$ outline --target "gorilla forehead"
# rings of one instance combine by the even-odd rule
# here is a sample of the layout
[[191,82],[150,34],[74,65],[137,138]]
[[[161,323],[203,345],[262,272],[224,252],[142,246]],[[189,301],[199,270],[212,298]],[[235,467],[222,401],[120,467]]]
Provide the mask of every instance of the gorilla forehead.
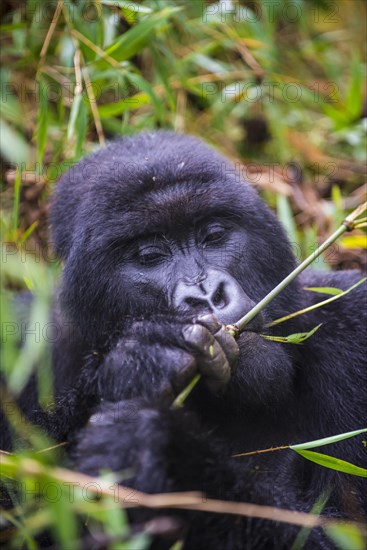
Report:
[[[162,131],[151,133],[143,133],[133,137],[117,139],[104,148],[86,157],[63,176],[58,185],[52,210],[52,223],[58,229],[54,233],[57,250],[64,256],[72,243],[73,226],[83,227],[89,239],[98,239],[99,224],[104,223],[104,239],[118,236],[127,239],[137,236],[137,232],[162,231],[175,226],[186,226],[195,222],[203,216],[220,215],[245,223],[249,214],[262,207],[254,190],[244,183],[225,158],[196,138],[171,132]],[[58,196],[63,196],[63,210],[58,208]],[[65,216],[70,221],[65,229]],[[68,199],[65,212],[65,195]]]
[[180,230],[185,227],[189,228],[202,219],[216,216],[227,217],[233,220],[242,220],[244,213],[243,209],[238,209],[238,198],[231,194],[224,198],[223,193],[219,193],[214,184],[206,185],[202,188],[193,186],[191,182],[176,183],[168,184],[166,188],[153,185],[145,192],[141,192],[139,188],[134,195],[127,198],[124,193],[115,195],[113,211],[109,211],[112,203],[107,195],[97,206],[95,219],[106,220],[108,215],[108,225],[113,235],[118,234],[127,238],[134,237],[151,232],[160,231]]

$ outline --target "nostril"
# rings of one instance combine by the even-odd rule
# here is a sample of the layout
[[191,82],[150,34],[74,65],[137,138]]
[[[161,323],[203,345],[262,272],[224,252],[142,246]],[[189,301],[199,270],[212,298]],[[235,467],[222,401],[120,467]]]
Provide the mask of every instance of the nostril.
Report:
[[220,282],[212,298],[212,301],[213,305],[219,309],[224,307],[226,306],[226,302],[224,288],[224,283]]
[[184,301],[185,305],[187,305],[191,308],[203,308],[208,306],[208,304],[206,300],[198,299],[200,298],[190,297],[186,297]]

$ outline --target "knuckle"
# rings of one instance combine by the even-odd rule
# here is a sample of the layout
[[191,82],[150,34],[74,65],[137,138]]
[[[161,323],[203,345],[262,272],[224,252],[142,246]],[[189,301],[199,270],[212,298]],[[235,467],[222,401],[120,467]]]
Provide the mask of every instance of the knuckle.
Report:
[[201,315],[197,318],[197,322],[203,325],[213,334],[221,329],[222,325],[214,314],[204,314],[206,315]]
[[185,341],[192,344],[203,347],[211,338],[209,331],[203,326],[199,324],[194,324],[192,325],[188,325],[183,328],[183,336]]

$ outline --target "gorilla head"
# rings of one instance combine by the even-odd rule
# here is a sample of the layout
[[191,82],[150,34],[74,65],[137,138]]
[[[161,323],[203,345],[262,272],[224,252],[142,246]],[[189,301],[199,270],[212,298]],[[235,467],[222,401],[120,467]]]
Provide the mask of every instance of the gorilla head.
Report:
[[[279,223],[241,176],[239,167],[233,168],[226,159],[195,138],[168,132],[155,132],[117,140],[82,161],[64,176],[57,187],[52,210],[53,237],[56,250],[65,263],[61,295],[62,302],[72,320],[77,322],[84,334],[93,339],[109,330],[118,329],[129,316],[144,316],[172,310],[193,313],[213,312],[222,323],[235,322],[292,270],[295,264],[286,239]],[[282,313],[292,294],[291,288],[268,308],[271,315]]]

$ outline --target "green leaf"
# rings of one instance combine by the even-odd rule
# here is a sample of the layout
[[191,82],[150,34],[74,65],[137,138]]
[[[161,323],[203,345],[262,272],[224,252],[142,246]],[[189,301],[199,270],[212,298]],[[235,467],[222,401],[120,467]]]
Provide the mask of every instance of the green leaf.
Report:
[[283,343],[297,344],[303,342],[313,335],[320,327],[322,323],[314,327],[310,332],[296,333],[292,334],[285,337],[272,336],[261,334],[259,335],[267,340]]
[[87,109],[85,101],[80,102],[79,110],[77,120],[75,128],[76,128],[77,140],[76,139],[75,155],[78,159],[82,154],[83,150],[83,146],[87,132],[88,126],[88,116]]
[[[303,549],[312,529],[308,527],[303,527],[299,531],[295,540],[294,541],[290,550],[301,550]],[[330,496],[331,489],[330,491],[323,492],[319,497],[312,507],[310,514],[319,516],[322,512]]]
[[13,212],[13,230],[15,233],[18,228],[19,220],[20,193],[22,180],[21,182],[21,170],[17,169],[16,172],[14,185],[14,189]]
[[108,118],[114,116],[119,115],[126,111],[130,111],[135,110],[142,106],[150,103],[150,99],[147,93],[142,92],[116,102],[102,105],[98,107],[98,111],[101,119]]
[[[129,533],[129,528],[126,513],[119,505],[115,503],[111,497],[104,496],[102,503],[102,508],[104,527],[106,534],[113,538],[124,537],[128,537]],[[117,543],[110,546],[110,550],[120,550],[122,545]]]
[[292,334],[287,337],[287,341],[290,343],[300,343],[306,340],[310,337],[321,327],[322,323],[321,323],[308,332],[298,333]]
[[30,149],[27,142],[21,134],[11,126],[3,119],[0,119],[0,150],[4,158],[10,162],[18,164],[25,163],[29,157]]
[[297,230],[289,200],[285,195],[278,194],[276,199],[277,201],[277,214],[285,229],[289,238],[292,243],[298,243]]
[[[170,78],[172,74],[172,66],[178,67],[177,61],[167,47],[163,44],[159,44],[159,48],[155,47],[150,48],[153,61],[157,74],[164,87],[169,107],[172,112],[176,112],[176,102],[175,95],[170,84]],[[202,93],[201,87],[199,92]]]
[[333,287],[305,287],[304,290],[320,293],[328,294],[333,295],[339,295],[344,293],[341,289]]
[[367,235],[363,234],[364,235],[357,235],[349,236],[349,235],[340,240],[342,246],[345,248],[350,249],[356,249],[360,248],[367,249]]
[[[56,495],[52,494],[47,502],[48,508],[53,520],[53,525],[52,525],[56,540],[59,542],[61,548],[67,548],[73,546],[78,538],[78,528],[75,514],[72,507],[70,505],[70,499],[65,488],[64,490],[59,490],[60,484],[55,483],[51,477],[49,481],[46,475],[45,477],[45,487],[41,494],[48,495],[48,485],[56,489]],[[61,492],[60,496],[57,492]],[[61,517],[63,521],[59,521]],[[42,481],[41,483],[41,490],[42,488]]]
[[296,450],[297,453],[308,460],[327,468],[335,470],[352,475],[363,477],[367,478],[367,469],[359,467],[353,464],[348,462],[331,456],[316,452],[307,450]]
[[358,55],[356,54],[352,57],[351,70],[351,80],[346,100],[346,107],[349,115],[352,122],[357,119],[360,115],[362,111],[364,80],[363,76],[362,65]]
[[328,536],[333,540],[340,550],[366,550],[366,542],[365,538],[360,530],[357,525],[351,523],[347,523],[343,524],[337,523],[339,524],[331,524],[324,527],[324,529]]
[[358,435],[362,433],[367,433],[367,428],[361,429],[332,436],[299,444],[294,445],[290,445],[289,448],[293,450],[303,450],[338,442]]
[[[142,50],[148,42],[150,36],[173,14],[181,10],[179,7],[169,7],[151,15],[149,15],[136,25],[123,34],[118,40],[107,49],[106,53],[117,61],[123,61],[129,59]],[[106,60],[101,60],[99,64],[103,63],[106,64]]]
[[35,133],[35,137],[37,138],[37,163],[42,164],[47,141],[48,129],[49,113],[49,109],[47,89],[47,82],[40,78],[39,84],[40,96],[38,112],[37,117],[37,125]]
[[69,140],[74,136],[75,130],[75,126],[79,111],[80,105],[82,101],[82,95],[77,93],[74,97],[70,114],[69,122],[67,132],[67,140]]
[[134,11],[138,13],[151,13],[152,9],[151,8],[147,6],[143,6],[135,2],[131,2],[130,0],[100,0],[103,5],[116,7],[116,6]]
[[141,90],[146,93],[149,97],[153,106],[154,106],[158,118],[163,119],[163,102],[159,100],[154,91],[152,87],[141,75],[132,73],[127,73],[126,77],[135,87]]

